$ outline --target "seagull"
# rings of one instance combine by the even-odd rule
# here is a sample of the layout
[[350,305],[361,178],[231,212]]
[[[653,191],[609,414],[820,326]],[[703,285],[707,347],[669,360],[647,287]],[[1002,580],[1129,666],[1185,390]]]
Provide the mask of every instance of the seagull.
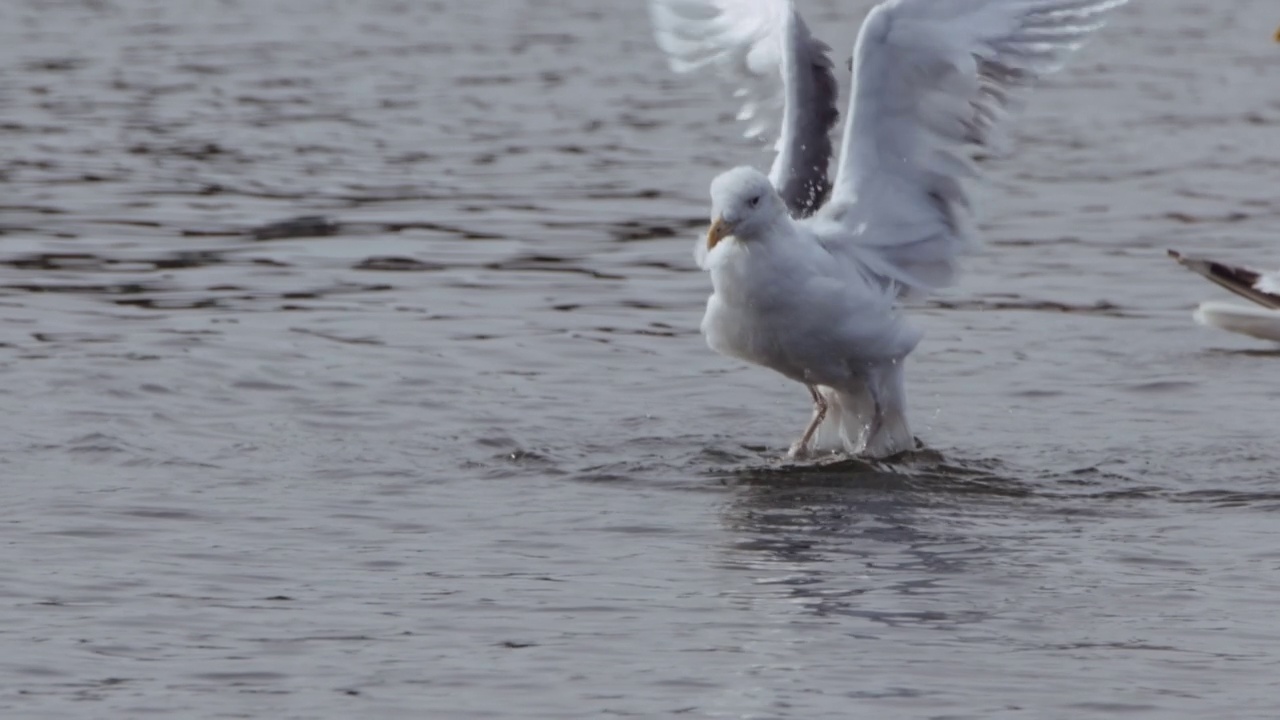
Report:
[[1280,342],[1280,271],[1266,273],[1205,259],[1187,257],[1174,250],[1169,250],[1167,254],[1180,264],[1229,290],[1263,307],[1244,306],[1216,301],[1207,301],[1200,304],[1192,317],[1200,324],[1246,335],[1260,339]]
[[821,451],[842,451],[878,459],[916,447],[907,419],[903,364],[923,335],[903,314],[902,303],[954,282],[960,257],[978,243],[963,181],[976,176],[972,155],[1002,151],[1004,122],[1016,93],[1057,68],[1126,0],[885,0],[868,11],[853,49],[851,90],[833,182],[828,175],[838,91],[829,47],[814,36],[790,0],[648,0],[656,40],[677,73],[712,68],[736,85],[748,136],[776,136],[775,157],[767,175],[747,166],[730,169],[711,182],[711,226],[695,249],[696,263],[710,274],[713,289],[700,327],[709,346],[718,353],[771,369],[806,387],[813,401],[813,417],[787,454],[794,460]]

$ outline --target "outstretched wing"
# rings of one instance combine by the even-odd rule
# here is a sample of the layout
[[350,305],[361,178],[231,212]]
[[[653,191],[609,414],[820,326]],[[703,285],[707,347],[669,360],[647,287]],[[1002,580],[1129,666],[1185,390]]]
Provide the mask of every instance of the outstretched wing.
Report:
[[1128,0],[889,0],[872,9],[865,20],[854,48],[854,84],[832,199],[819,217],[840,222],[840,227],[825,226],[824,242],[833,252],[853,255],[873,273],[907,291],[937,288],[953,281],[959,256],[976,241],[970,226],[970,205],[961,181],[976,175],[968,154],[975,149],[999,149],[1003,122],[1013,93],[1060,67],[1063,59],[1104,23],[1105,14]]
[[838,116],[836,101],[838,92],[828,55],[829,47],[813,37],[789,0],[649,0],[657,43],[669,56],[672,69],[681,73],[712,66],[736,86],[735,95],[744,101],[738,118],[749,122],[746,134],[749,138],[777,131],[776,155],[769,177],[795,216],[808,216],[825,202],[829,191],[828,167],[832,150],[830,134]]

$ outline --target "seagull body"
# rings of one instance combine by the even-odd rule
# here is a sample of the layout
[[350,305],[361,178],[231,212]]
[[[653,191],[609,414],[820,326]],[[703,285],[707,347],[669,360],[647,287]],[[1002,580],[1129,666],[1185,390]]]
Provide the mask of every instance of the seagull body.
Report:
[[[792,456],[804,455],[813,439],[824,448],[842,447],[875,456],[895,453],[911,446],[913,441],[906,421],[902,363],[923,335],[899,312],[896,288],[878,280],[850,258],[832,252],[820,242],[825,233],[838,233],[841,227],[816,219],[797,221],[789,215],[782,200],[765,177],[751,168],[738,168],[718,177],[712,186],[714,224],[701,262],[710,273],[714,290],[708,301],[701,329],[710,347],[719,353],[770,368],[809,387],[815,402],[815,416],[802,437],[791,449]],[[733,240],[716,239],[732,226]]]
[[709,346],[720,353],[772,369],[809,388],[815,415],[790,451],[792,458],[827,449],[882,457],[915,447],[907,420],[903,364],[923,335],[906,319],[900,303],[954,282],[960,256],[977,245],[963,180],[976,176],[969,154],[973,149],[1000,149],[1002,123],[1013,92],[1060,66],[1061,59],[1101,25],[1104,14],[1127,0],[886,0],[867,13],[853,51],[853,81],[834,182],[828,176],[838,92],[828,46],[815,39],[789,0],[649,0],[657,39],[678,72],[713,66],[738,83],[749,136],[771,131],[766,108],[778,108],[776,155],[768,175],[744,166],[730,170],[711,182],[712,226],[694,252],[699,265],[710,273],[713,289],[701,327]]

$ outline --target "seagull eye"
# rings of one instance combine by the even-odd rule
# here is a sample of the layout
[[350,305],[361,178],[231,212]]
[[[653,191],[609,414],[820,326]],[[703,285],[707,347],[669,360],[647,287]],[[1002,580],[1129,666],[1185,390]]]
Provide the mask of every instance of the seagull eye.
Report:
[[749,207],[754,208],[758,206],[762,197],[758,195],[749,199],[748,202]]

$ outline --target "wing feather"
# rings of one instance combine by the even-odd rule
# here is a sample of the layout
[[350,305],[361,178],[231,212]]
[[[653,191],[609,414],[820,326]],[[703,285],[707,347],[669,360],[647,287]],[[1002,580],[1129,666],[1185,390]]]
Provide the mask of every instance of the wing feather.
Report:
[[832,150],[830,134],[838,116],[836,101],[838,93],[826,45],[813,37],[789,0],[651,0],[649,5],[657,43],[668,56],[673,71],[684,73],[712,67],[736,86],[734,96],[743,103],[736,119],[747,123],[746,137],[777,134],[776,153],[769,177],[795,216],[808,216],[825,202],[830,188],[829,167]]
[[1169,255],[1180,264],[1230,291],[1270,309],[1280,309],[1280,273],[1262,273],[1243,266],[1236,266],[1201,258],[1193,258],[1185,256],[1173,250],[1168,250]]
[[888,0],[869,11],[854,48],[854,84],[831,201],[819,215],[827,222],[824,243],[834,252],[854,255],[887,282],[895,282],[905,291],[937,288],[953,281],[960,255],[976,243],[969,200],[961,181],[976,175],[970,156],[974,150],[1001,151],[1006,117],[1019,91],[1060,66],[1104,21],[1108,13],[1128,0]]

